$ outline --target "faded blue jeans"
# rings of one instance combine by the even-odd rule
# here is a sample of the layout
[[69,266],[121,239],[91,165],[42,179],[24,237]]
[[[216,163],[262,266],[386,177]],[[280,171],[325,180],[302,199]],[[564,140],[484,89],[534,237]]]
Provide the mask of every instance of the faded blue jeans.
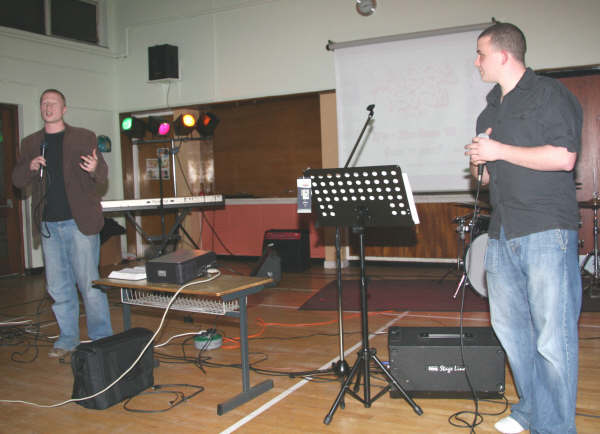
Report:
[[85,307],[88,333],[89,338],[93,340],[112,335],[112,331],[108,301],[106,294],[99,289],[92,287],[92,281],[99,278],[98,268],[100,243],[99,234],[91,235],[84,235],[78,230],[76,222],[72,219],[58,222],[43,222],[43,231],[42,244],[45,266],[45,272],[48,292],[55,302],[52,307],[60,330],[59,339],[55,342],[54,347],[72,351],[80,343],[79,322],[79,301],[77,291],[78,287]]
[[507,355],[520,399],[511,409],[511,416],[532,433],[576,433],[575,415],[578,373],[578,321],[581,305],[582,290],[578,264],[576,231],[555,229],[507,240],[503,230],[499,240],[489,239],[485,262],[492,326]]

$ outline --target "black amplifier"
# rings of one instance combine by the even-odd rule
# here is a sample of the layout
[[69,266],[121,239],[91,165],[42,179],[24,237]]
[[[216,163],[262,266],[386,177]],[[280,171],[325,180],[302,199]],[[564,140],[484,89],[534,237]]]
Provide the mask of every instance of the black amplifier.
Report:
[[273,245],[281,259],[281,268],[283,272],[300,272],[304,271],[310,267],[310,244],[309,231],[305,229],[272,229],[264,232],[263,245],[263,252],[268,245]]
[[146,277],[149,282],[162,283],[182,284],[205,274],[207,269],[216,263],[216,257],[215,253],[211,251],[178,249],[174,252],[146,261]]
[[[461,357],[460,328],[456,327],[390,327],[388,337],[390,370],[392,374],[411,397],[450,398],[470,398],[472,394],[466,378],[466,372],[474,389],[480,398],[500,398],[505,392],[505,354],[491,327],[463,327],[463,349]],[[391,397],[401,398],[400,392],[392,390]]]

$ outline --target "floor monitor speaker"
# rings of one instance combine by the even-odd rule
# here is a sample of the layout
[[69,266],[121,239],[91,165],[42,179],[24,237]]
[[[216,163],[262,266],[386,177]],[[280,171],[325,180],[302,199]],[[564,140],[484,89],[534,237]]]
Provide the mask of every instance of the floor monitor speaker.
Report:
[[[389,352],[389,363],[392,374],[412,397],[449,398],[469,398],[473,395],[465,374],[468,374],[470,382],[479,398],[496,398],[502,396],[505,390],[505,355],[491,327],[463,327],[462,352],[461,350],[460,327],[390,327],[388,336]],[[395,398],[401,397],[399,393],[392,391],[391,396]]]
[[269,244],[273,245],[281,258],[281,263],[282,271],[287,272],[300,272],[304,271],[310,267],[310,254],[309,231],[301,229],[273,229],[265,232],[263,240],[263,249]]
[[252,271],[251,276],[268,277],[273,280],[274,283],[266,286],[274,286],[278,284],[282,277],[281,264],[281,259],[274,247],[273,243],[269,243],[263,249],[263,254],[254,270]]

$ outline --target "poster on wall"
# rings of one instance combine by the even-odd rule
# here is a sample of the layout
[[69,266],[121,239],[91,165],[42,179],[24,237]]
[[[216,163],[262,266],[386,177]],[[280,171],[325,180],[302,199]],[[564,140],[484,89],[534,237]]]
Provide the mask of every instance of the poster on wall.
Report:
[[[169,180],[170,176],[169,155],[168,150],[163,149],[159,149],[158,152],[162,174],[162,180]],[[154,180],[159,180],[159,162],[158,158],[146,158],[146,175],[147,179]]]

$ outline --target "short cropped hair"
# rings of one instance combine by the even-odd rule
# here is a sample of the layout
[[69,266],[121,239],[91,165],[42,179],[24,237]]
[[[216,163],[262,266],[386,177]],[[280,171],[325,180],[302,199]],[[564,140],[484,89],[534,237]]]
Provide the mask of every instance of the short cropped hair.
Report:
[[513,55],[516,59],[525,64],[526,40],[522,31],[516,26],[510,23],[497,22],[483,31],[478,38],[479,39],[485,36],[490,36],[490,41],[496,48],[507,51]]
[[62,92],[56,89],[54,89],[50,88],[52,89],[47,89],[43,91],[40,97],[40,105],[44,95],[48,93],[55,93],[59,95],[62,98],[63,102],[63,103],[66,107],[66,98]]

